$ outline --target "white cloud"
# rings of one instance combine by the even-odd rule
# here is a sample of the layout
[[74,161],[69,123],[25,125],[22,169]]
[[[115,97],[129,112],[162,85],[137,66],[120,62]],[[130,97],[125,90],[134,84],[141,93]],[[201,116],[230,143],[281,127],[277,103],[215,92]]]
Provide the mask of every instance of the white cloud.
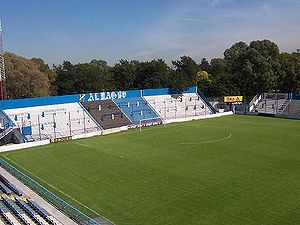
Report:
[[218,4],[231,2],[233,0],[210,0],[212,4],[213,5],[217,5]]
[[[147,46],[140,49],[135,55],[143,60],[151,59],[156,57],[168,59],[175,59],[181,55],[185,54],[190,55],[199,61],[203,57],[211,58],[216,57],[221,57],[225,49],[228,48],[237,41],[243,41],[248,42],[259,39],[269,39],[278,44],[282,51],[286,51],[290,52],[300,46],[300,30],[297,21],[300,21],[300,16],[297,12],[300,4],[296,2],[291,2],[284,7],[282,4],[271,4],[267,1],[261,3],[257,3],[247,8],[243,7],[211,8],[196,3],[192,1],[193,5],[188,3],[181,5],[177,5],[175,9],[169,12],[161,22],[152,26],[141,37],[142,41],[141,46]],[[219,4],[223,2],[228,2],[231,0],[212,0],[210,4]]]

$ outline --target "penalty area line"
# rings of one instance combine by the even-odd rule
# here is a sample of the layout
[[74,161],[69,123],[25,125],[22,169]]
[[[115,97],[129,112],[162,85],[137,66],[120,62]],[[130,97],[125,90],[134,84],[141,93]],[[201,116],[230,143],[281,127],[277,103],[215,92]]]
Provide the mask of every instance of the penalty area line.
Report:
[[227,137],[219,139],[217,139],[209,141],[205,141],[201,142],[202,141],[198,142],[185,142],[179,143],[183,145],[188,145],[203,144],[207,144],[217,142],[224,141],[231,138],[232,137],[232,133],[229,133],[229,135]]

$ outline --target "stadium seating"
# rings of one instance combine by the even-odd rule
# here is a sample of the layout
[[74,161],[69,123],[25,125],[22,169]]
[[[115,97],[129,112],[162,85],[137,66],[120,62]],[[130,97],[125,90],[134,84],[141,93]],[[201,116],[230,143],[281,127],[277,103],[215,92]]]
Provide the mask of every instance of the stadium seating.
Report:
[[263,98],[265,99],[261,99],[255,107],[254,105],[253,111],[260,113],[273,114],[279,113],[284,109],[287,104],[289,100],[287,99],[279,99],[267,98]]
[[0,196],[0,225],[3,224],[21,225],[19,224],[34,225],[63,225],[59,221],[44,209],[35,202],[26,198]]
[[4,192],[5,194],[10,195],[13,193],[6,185],[1,182],[0,183],[0,190]]
[[20,224],[33,225],[37,224],[42,225],[46,225],[50,224],[55,225],[63,225],[59,221],[44,209],[35,202],[24,197],[22,192],[13,184],[4,177],[5,176],[0,175],[0,224],[7,224],[18,225]]
[[2,184],[8,188],[12,192],[19,196],[21,196],[23,194],[22,191],[21,191],[14,185],[10,182],[4,177],[1,174],[0,176],[0,184]]
[[5,219],[1,221],[4,222],[5,220],[8,224],[13,225],[17,225],[21,224],[11,211],[10,211],[8,207],[7,208],[1,200],[0,205],[0,210],[1,214],[4,218]]
[[206,105],[203,101],[200,96],[195,93],[186,93],[179,95],[178,94],[172,95],[166,95],[146,96],[144,97],[163,119],[176,119],[196,116],[207,115],[212,113],[210,109]]
[[196,87],[191,87],[181,92],[167,88],[104,92],[79,94],[10,100],[0,101],[0,146],[12,143],[16,144],[33,141],[50,139],[50,142],[54,142],[72,139],[72,137],[78,138],[90,136],[84,134],[102,130],[106,131],[94,133],[96,134],[105,134],[139,126],[161,124],[163,119],[170,119],[168,122],[182,118],[206,115],[216,113],[214,109],[202,94],[198,95]]
[[140,97],[128,97],[130,98],[122,99],[114,99],[114,101],[118,106],[127,116],[134,124],[147,123],[160,123],[161,121],[158,114],[156,113],[144,98]]
[[107,129],[119,127],[126,126],[131,124],[131,122],[112,100],[97,100],[99,101],[87,102],[83,102],[81,103],[95,120],[98,122],[103,129]]
[[62,224],[58,221],[50,214],[44,209],[41,207],[35,202],[31,200],[28,200],[28,205],[38,213],[38,216],[40,216],[51,224],[55,225],[59,225]]
[[[19,199],[16,199],[17,204],[32,218],[39,224],[48,224],[48,222],[51,224],[60,224],[59,222],[53,223],[49,222],[49,220],[47,223],[46,217],[41,216],[38,212],[35,211],[35,208],[31,207],[30,204],[25,204],[27,203]],[[47,215],[51,215],[49,214],[47,213]]]
[[35,224],[25,212],[21,209],[11,200],[5,197],[3,198],[2,198],[4,203],[9,207],[7,208],[10,208],[14,214],[15,215],[18,217],[21,222],[27,225],[35,225]]
[[29,140],[39,140],[62,137],[91,132],[96,131],[100,129],[100,127],[78,103],[68,103],[66,104],[62,104],[42,106],[30,107],[24,108],[10,109],[4,110],[5,112],[14,123],[21,131],[24,136]]
[[291,100],[284,109],[282,113],[282,114],[292,116],[300,116],[300,100]]

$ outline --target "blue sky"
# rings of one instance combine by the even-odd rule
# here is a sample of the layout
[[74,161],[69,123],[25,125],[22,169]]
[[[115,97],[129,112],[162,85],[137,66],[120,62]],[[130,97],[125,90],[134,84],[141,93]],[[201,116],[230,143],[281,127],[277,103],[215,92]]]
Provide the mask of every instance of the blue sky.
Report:
[[252,40],[263,39],[270,39],[277,43],[282,51],[292,52],[300,47],[300,0],[294,0],[150,0],[125,0],[121,1],[113,0],[0,0],[0,15],[4,32],[5,50],[27,57],[41,57],[48,63],[62,63],[64,59],[75,63],[89,61],[94,58],[106,60],[111,65],[122,59],[136,59],[144,61],[156,58],[162,58],[169,62],[177,59],[183,55],[190,55],[197,61],[204,57],[210,59],[216,57],[222,57],[223,51],[237,41],[244,41],[248,43]]

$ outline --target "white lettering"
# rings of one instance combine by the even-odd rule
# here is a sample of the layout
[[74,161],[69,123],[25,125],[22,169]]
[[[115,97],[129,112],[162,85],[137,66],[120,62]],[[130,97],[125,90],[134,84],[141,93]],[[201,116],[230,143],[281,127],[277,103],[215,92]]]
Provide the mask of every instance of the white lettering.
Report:
[[94,98],[92,93],[90,93],[90,98],[89,96],[88,101],[94,101]]
[[118,98],[118,99],[122,98],[122,92],[120,91],[117,92]]
[[99,93],[94,93],[94,97],[95,101],[100,100],[99,97]]
[[85,94],[80,94],[79,101],[80,101],[84,100]]
[[105,93],[103,92],[100,93],[101,99],[102,100],[106,99],[105,98]]
[[117,98],[117,94],[115,92],[111,92],[111,99],[113,99]]

